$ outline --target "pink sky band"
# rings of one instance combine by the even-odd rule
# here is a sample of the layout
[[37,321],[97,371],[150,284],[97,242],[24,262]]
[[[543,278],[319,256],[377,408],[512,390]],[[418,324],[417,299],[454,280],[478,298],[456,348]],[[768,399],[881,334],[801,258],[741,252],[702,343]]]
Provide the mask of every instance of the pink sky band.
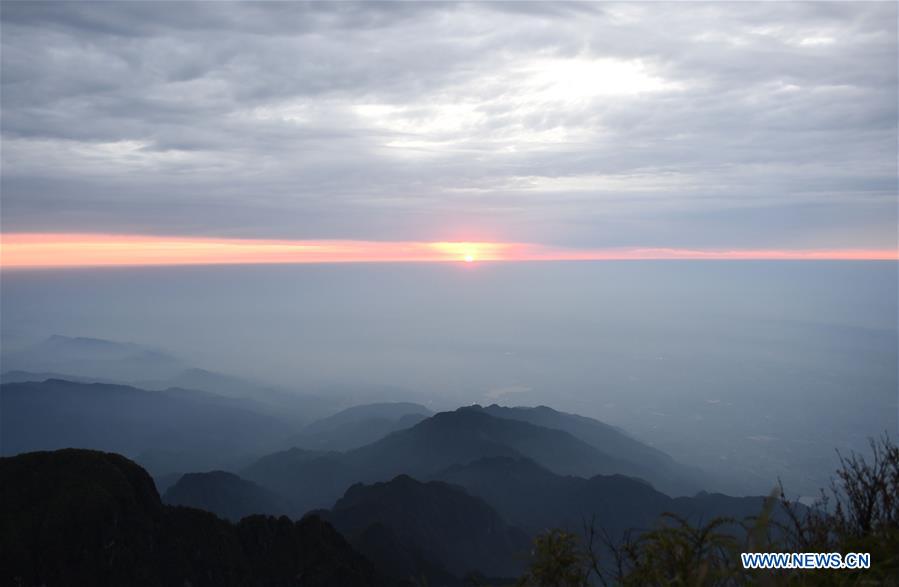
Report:
[[826,249],[804,250],[760,249],[704,250],[673,248],[568,249],[528,243],[484,242],[397,242],[342,240],[287,240],[82,234],[12,233],[0,235],[0,268],[12,268],[242,264],[376,262],[463,262],[469,257],[474,261],[711,259],[734,260],[899,260],[898,251],[886,249]]

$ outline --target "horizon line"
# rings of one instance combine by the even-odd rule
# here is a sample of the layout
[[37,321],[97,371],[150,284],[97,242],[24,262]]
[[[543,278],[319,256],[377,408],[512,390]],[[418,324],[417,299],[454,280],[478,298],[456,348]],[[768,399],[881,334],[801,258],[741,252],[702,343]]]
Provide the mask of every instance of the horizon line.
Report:
[[2,233],[0,237],[0,269],[30,269],[212,265],[435,262],[450,263],[545,261],[693,260],[796,260],[899,261],[899,251],[886,249],[769,249],[649,247],[568,248],[533,243],[480,241],[381,241],[338,239],[303,240],[133,235],[86,233]]

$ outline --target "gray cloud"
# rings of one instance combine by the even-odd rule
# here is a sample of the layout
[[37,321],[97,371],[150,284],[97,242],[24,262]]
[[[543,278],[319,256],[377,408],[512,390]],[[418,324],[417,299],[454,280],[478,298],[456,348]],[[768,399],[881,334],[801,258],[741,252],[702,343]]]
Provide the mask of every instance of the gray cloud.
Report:
[[577,246],[805,247],[896,247],[897,7],[891,3],[655,3],[649,4],[479,3],[12,3],[5,4],[2,15],[3,231],[82,231],[261,237],[398,239],[492,238]]

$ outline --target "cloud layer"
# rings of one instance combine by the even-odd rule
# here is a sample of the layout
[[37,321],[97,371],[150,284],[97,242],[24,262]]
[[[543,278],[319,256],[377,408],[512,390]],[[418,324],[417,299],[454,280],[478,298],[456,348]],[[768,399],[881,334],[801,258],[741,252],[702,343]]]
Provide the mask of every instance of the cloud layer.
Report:
[[98,3],[7,3],[2,12],[2,227],[5,232],[104,233],[303,240],[506,241],[579,248],[642,247],[769,249],[887,249],[896,247],[897,131],[897,5],[890,3],[665,3],[613,5],[544,3]]

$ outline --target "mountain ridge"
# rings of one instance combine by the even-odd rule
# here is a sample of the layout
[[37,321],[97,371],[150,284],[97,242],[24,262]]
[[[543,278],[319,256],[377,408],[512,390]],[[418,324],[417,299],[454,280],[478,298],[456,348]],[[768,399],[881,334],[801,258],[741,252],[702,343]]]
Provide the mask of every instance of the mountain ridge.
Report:
[[[42,382],[8,383],[0,386],[0,444],[5,455],[38,450],[49,450],[74,446],[111,451],[134,456],[150,450],[188,455],[187,464],[196,467],[214,468],[229,456],[258,450],[263,454],[290,432],[289,424],[272,416],[260,413],[227,399],[205,393],[186,390],[151,391],[120,384],[71,382],[64,380],[50,379]],[[154,475],[183,470],[184,463],[179,463],[175,469],[165,470],[167,464],[163,460]]]

